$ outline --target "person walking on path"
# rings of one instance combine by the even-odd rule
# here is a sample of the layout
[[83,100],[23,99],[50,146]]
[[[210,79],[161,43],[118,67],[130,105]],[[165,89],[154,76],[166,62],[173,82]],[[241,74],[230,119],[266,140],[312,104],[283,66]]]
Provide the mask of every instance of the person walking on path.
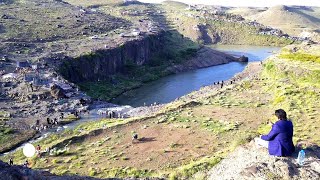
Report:
[[262,135],[261,138],[257,138],[255,139],[256,143],[257,144],[262,146],[268,148],[269,153],[270,155],[279,156],[291,156],[295,149],[292,139],[293,135],[293,125],[291,121],[287,119],[287,115],[285,111],[283,109],[279,109],[275,111],[275,115],[278,119],[278,121],[272,125],[272,128],[270,132],[266,135]]

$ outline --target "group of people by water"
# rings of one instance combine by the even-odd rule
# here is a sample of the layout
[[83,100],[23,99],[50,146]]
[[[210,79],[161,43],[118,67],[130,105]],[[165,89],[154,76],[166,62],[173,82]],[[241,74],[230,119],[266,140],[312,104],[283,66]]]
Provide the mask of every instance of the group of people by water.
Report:
[[110,110],[102,111],[104,110],[100,110],[99,109],[98,114],[102,116],[110,119],[115,118],[122,118],[122,120],[125,116],[123,113]]
[[[64,120],[65,116],[63,112],[61,112],[59,116],[60,117],[55,117],[53,118],[47,117],[45,121],[47,123],[40,123],[40,122],[39,118],[38,121],[37,119],[35,125],[31,126],[31,127],[37,131],[41,132],[42,131],[48,129],[46,128],[51,128],[57,126]],[[74,115],[76,119],[80,119],[80,112],[76,111],[73,111],[75,112],[70,113]]]

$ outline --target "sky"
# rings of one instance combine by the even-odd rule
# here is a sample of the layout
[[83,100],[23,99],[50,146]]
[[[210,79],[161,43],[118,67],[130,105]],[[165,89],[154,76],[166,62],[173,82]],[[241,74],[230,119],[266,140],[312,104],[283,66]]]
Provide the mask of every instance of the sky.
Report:
[[[320,0],[174,0],[176,1],[183,2],[187,4],[199,4],[216,5],[240,7],[248,6],[253,7],[268,7],[278,5],[295,5],[312,6],[316,6],[320,7]],[[142,2],[155,3],[159,3],[165,0],[138,0]]]

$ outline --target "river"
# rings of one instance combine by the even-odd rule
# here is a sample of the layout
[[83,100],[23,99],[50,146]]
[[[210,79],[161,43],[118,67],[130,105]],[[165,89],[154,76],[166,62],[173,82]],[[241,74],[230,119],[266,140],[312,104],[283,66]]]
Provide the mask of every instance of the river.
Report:
[[[141,87],[137,89],[127,92],[113,100],[112,103],[122,105],[129,105],[135,107],[146,105],[149,105],[155,102],[159,104],[167,103],[175,99],[191,92],[198,89],[203,86],[210,85],[214,82],[225,80],[229,79],[239,72],[243,71],[247,64],[248,63],[235,62],[231,62],[231,63],[219,65],[172,75],[168,76],[152,82],[148,83]],[[244,55],[249,57],[249,62],[260,61],[266,59],[267,57],[280,50],[280,47],[257,46],[231,45],[217,45],[213,46],[210,46],[214,49],[226,52],[231,55],[238,56]]]

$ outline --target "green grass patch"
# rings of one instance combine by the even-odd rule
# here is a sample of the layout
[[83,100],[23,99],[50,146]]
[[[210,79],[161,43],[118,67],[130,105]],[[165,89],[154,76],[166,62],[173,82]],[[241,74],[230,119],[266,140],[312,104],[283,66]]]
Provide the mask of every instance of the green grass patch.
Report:
[[170,180],[185,179],[189,179],[193,177],[192,176],[198,172],[205,171],[206,171],[221,161],[223,159],[220,157],[213,157],[207,158],[207,157],[197,161],[192,161],[186,165],[178,168],[168,176]]
[[320,56],[299,52],[295,52],[297,53],[282,53],[278,56],[281,58],[297,61],[308,62],[313,62],[320,63]]

